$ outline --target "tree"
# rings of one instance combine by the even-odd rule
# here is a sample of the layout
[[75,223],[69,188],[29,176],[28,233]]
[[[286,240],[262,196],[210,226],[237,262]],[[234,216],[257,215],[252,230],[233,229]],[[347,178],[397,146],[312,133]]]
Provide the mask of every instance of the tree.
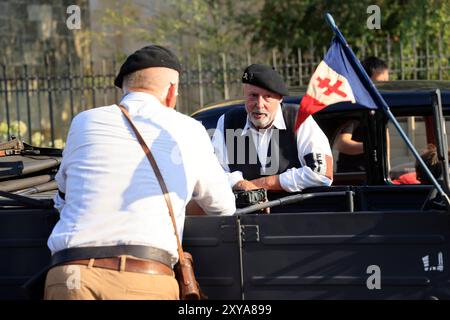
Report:
[[241,24],[237,19],[237,13],[242,11],[251,12],[253,15],[257,13],[262,1],[247,1],[219,0],[168,0],[165,10],[161,12],[159,16],[154,18],[152,22],[152,30],[145,36],[149,41],[163,43],[173,46],[179,52],[185,54],[203,53],[204,54],[216,54],[222,52],[235,52],[244,50],[251,38],[251,34],[247,35],[242,32]]
[[95,11],[94,15],[97,19],[92,19],[93,29],[90,34],[92,42],[96,45],[104,48],[108,55],[120,60],[124,60],[127,54],[125,50],[128,44],[142,40],[150,28],[150,17],[145,14],[148,8],[143,8],[132,0],[101,0],[99,8]]
[[[252,43],[260,43],[267,48],[276,47],[281,50],[287,45],[291,48],[308,47],[312,41],[317,47],[328,46],[332,35],[330,28],[325,24],[324,15],[327,11],[332,13],[340,29],[346,37],[349,43],[356,47],[366,43],[372,44],[385,43],[387,34],[391,36],[394,41],[399,41],[403,38],[406,39],[413,34],[417,36],[419,43],[424,43],[427,37],[434,37],[441,33],[445,44],[449,43],[449,32],[448,24],[450,15],[448,2],[443,0],[364,0],[355,2],[350,0],[266,0],[262,9],[259,14],[253,16],[249,19],[239,19],[248,32],[254,35],[252,39]],[[367,7],[373,4],[378,5],[381,10],[381,29],[369,30],[366,25],[367,17]]]

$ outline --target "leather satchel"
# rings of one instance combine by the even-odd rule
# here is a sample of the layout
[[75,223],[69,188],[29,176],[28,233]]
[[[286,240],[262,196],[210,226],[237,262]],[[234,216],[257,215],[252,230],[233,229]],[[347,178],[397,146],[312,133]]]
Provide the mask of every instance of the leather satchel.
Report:
[[179,285],[180,299],[183,300],[195,300],[206,299],[207,297],[203,294],[195,277],[193,263],[193,259],[191,254],[182,250],[182,246],[180,241],[173,211],[173,209],[168,190],[158,166],[150,150],[137,129],[132,121],[128,112],[124,106],[120,105],[118,106],[130,124],[152,167],[162,190],[171,218],[177,242],[179,260],[174,269],[176,279]]
[[184,257],[183,262],[179,261],[174,267],[175,275],[179,285],[180,293],[180,300],[199,300],[207,298],[202,292],[197,281],[196,281],[194,272],[193,263],[193,259],[191,254],[187,252],[183,252]]

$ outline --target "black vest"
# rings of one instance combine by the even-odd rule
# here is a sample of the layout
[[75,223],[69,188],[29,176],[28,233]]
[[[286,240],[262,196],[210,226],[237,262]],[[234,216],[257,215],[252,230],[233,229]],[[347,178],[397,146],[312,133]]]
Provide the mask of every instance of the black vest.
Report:
[[[241,133],[246,123],[247,115],[245,108],[236,108],[225,113],[224,124],[224,137],[227,150],[230,172],[237,171],[242,171],[244,179],[249,180],[260,178],[262,175],[262,165],[259,160],[250,130],[241,137]],[[299,105],[282,105],[282,113],[286,126],[286,130],[281,130],[273,128],[272,137],[268,149],[266,169],[265,175],[276,175],[284,172],[288,169],[293,167],[297,168],[301,167],[298,156],[296,136],[294,132],[294,126]],[[228,137],[226,129],[232,129],[234,133]],[[234,143],[230,144],[227,139],[234,138]],[[238,145],[242,145],[240,152],[238,152]],[[272,148],[275,154],[272,156]],[[276,145],[272,146],[273,142]],[[237,129],[241,129],[236,132]]]

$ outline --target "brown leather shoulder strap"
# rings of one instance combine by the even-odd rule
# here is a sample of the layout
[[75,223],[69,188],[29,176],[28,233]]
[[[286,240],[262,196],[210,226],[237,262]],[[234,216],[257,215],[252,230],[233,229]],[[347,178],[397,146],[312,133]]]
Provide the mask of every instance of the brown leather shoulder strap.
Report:
[[184,263],[184,255],[181,243],[176,225],[173,209],[168,190],[158,166],[150,150],[137,129],[134,124],[127,110],[123,105],[119,105],[120,109],[130,124],[135,134],[151,165],[157,178],[164,196],[171,218],[177,242],[180,263]]

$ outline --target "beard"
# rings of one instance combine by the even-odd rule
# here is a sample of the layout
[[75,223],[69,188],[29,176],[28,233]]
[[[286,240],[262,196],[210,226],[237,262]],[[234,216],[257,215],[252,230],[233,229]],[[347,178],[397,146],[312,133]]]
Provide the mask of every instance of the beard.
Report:
[[273,116],[269,113],[263,111],[257,110],[253,110],[249,115],[250,120],[254,126],[258,129],[263,129],[268,127],[273,121]]

